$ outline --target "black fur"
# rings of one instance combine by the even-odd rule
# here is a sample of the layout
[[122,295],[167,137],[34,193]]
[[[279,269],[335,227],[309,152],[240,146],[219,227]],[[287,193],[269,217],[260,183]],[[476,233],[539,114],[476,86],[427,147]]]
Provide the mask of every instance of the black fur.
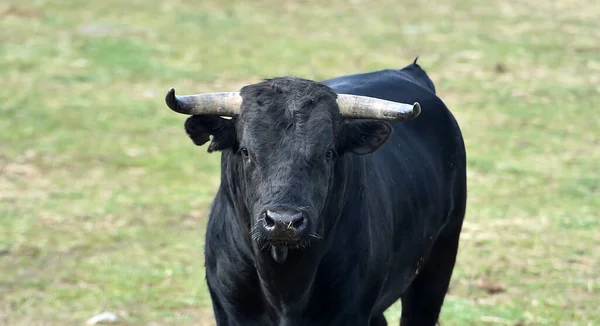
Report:
[[[289,77],[271,79],[242,88],[242,113],[230,120],[214,117],[195,116],[186,120],[185,129],[196,145],[203,145],[212,136],[209,151],[221,150],[221,183],[211,208],[205,241],[206,277],[218,325],[387,325],[382,312],[401,297],[403,308],[401,325],[435,325],[452,275],[466,203],[466,154],[459,126],[444,104],[436,95],[433,83],[416,62],[400,70],[386,70],[340,77],[321,82]],[[336,102],[336,93],[357,94],[406,103],[421,102],[422,114],[412,121],[390,123],[376,120],[343,120]],[[289,253],[284,263],[275,262],[269,253],[270,244],[261,228],[265,209],[274,206],[300,210],[308,219],[307,229],[299,241],[288,244]]]

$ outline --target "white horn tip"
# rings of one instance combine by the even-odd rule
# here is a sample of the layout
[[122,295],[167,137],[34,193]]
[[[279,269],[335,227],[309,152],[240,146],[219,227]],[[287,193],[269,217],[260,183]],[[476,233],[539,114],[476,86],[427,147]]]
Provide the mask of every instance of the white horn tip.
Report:
[[383,114],[386,116],[386,119],[400,121],[406,121],[411,120],[419,116],[421,112],[421,108],[419,102],[415,102],[411,105],[406,103],[396,103],[393,109]]
[[175,91],[174,87],[171,87],[167,93],[165,97],[165,101],[168,107],[177,112],[180,112],[179,104],[177,101],[176,94],[175,96]]
[[421,111],[421,107],[419,103],[420,102],[414,102],[413,107],[413,112],[411,116],[413,119],[420,115]]

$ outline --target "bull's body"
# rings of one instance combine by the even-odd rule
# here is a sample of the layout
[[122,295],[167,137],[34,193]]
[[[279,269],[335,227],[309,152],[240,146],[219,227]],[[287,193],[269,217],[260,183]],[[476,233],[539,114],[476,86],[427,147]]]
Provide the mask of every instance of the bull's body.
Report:
[[378,150],[369,155],[344,155],[335,162],[333,193],[327,201],[324,211],[325,226],[323,239],[301,250],[291,250],[284,264],[274,261],[268,251],[258,247],[250,238],[249,225],[235,208],[239,194],[233,193],[241,173],[233,162],[233,151],[222,151],[221,184],[211,209],[205,241],[206,276],[218,325],[284,325],[291,326],[320,325],[387,325],[382,313],[401,297],[403,306],[402,325],[433,325],[437,320],[454,266],[466,202],[466,154],[460,130],[455,120],[443,102],[436,96],[433,84],[422,69],[415,63],[400,70],[385,70],[336,78],[321,82],[339,93],[362,95],[407,103],[419,102],[423,111],[415,120],[391,123],[394,132]]

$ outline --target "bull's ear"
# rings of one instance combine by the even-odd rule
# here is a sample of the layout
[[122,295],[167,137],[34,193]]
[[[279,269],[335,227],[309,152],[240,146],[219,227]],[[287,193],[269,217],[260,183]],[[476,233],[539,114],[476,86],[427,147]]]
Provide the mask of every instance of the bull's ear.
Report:
[[351,121],[344,123],[341,132],[338,152],[341,154],[345,152],[351,152],[358,155],[363,155],[371,153],[375,151],[388,140],[392,132],[392,128],[388,122],[375,120],[365,120],[363,121]]
[[184,125],[186,133],[197,146],[201,146],[210,140],[211,141],[208,147],[208,152],[218,151],[230,148],[235,148],[237,143],[234,124],[231,119],[226,119],[216,116],[205,116],[195,115],[190,117],[186,120]]

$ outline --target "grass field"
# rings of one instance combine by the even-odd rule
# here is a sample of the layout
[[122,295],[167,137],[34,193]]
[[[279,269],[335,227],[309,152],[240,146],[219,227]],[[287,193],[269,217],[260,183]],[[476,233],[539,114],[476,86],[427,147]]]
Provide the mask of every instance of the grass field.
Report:
[[[86,1],[2,0],[0,6],[0,325],[79,325],[102,310],[116,312],[122,325],[213,325],[212,312],[204,281],[202,249],[207,208],[219,182],[219,155],[194,146],[182,130],[185,117],[171,112],[164,104],[164,94],[173,85],[182,93],[234,90],[266,77],[289,75],[318,79],[384,68],[401,68],[417,56],[462,126],[468,150],[469,202],[458,262],[442,315],[442,325],[600,325],[600,27],[600,2],[581,0],[548,1],[504,0],[376,1],[357,0],[253,1]],[[396,325],[400,310],[398,304],[388,311],[390,325]]]

